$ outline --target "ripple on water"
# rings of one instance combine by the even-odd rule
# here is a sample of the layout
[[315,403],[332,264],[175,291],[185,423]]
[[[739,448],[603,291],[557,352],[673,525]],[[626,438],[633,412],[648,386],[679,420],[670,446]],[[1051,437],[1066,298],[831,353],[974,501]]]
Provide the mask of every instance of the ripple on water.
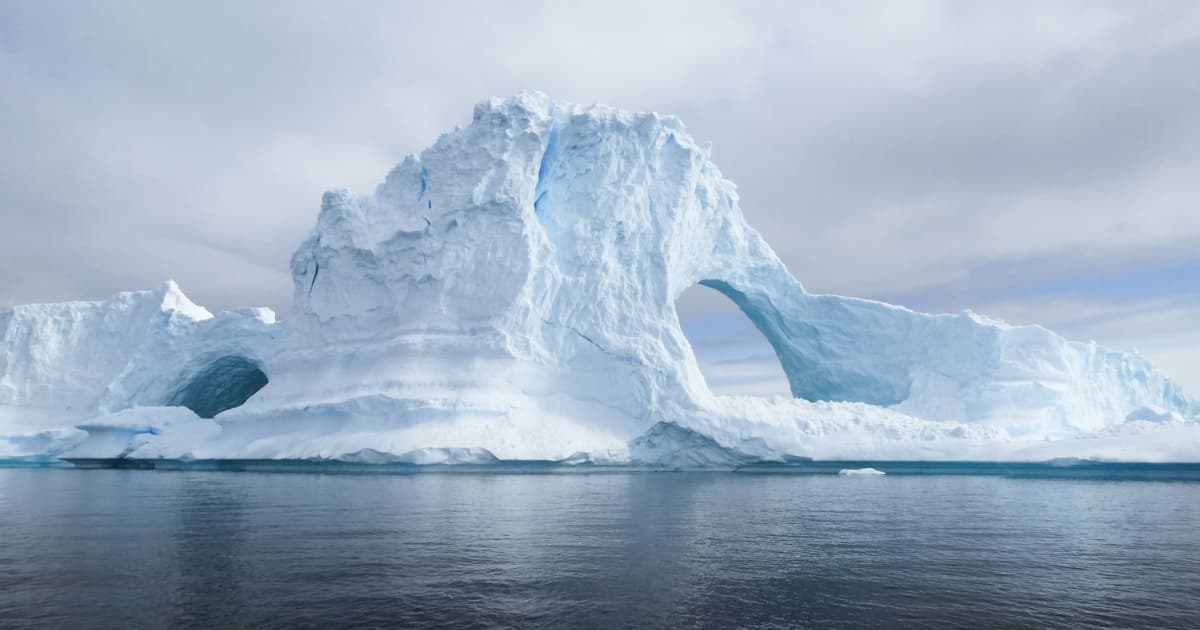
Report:
[[1006,479],[1001,477],[889,476],[884,483],[850,483],[832,476],[637,473],[585,475],[413,475],[368,477],[348,475],[4,469],[0,471],[0,616],[5,627],[214,627],[380,626],[435,627],[872,627],[969,625],[979,627],[1200,627],[1200,538],[1193,530],[1200,514],[1200,484],[1185,482]]

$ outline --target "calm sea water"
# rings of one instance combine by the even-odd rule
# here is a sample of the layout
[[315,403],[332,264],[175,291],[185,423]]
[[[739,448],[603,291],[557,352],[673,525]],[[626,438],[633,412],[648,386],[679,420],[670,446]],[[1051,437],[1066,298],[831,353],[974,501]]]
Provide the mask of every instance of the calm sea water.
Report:
[[789,627],[1200,627],[1200,484],[1193,482],[1067,480],[948,476],[863,478],[715,473],[360,475],[82,470],[0,469],[0,627],[211,627]]

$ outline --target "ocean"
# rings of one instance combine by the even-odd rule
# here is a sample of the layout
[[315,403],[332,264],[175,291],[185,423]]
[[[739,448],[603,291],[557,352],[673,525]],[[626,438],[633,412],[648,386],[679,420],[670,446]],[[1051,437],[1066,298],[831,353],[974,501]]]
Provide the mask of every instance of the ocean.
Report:
[[321,471],[257,472],[0,468],[0,628],[418,627],[443,628],[817,628],[984,627],[995,628],[1200,627],[1200,467],[1112,469],[1106,474],[1023,474],[981,466],[978,474],[948,474],[937,467],[876,463],[888,477],[840,477],[819,466],[790,471],[755,468],[738,472],[614,472],[529,474],[528,470],[363,475]]

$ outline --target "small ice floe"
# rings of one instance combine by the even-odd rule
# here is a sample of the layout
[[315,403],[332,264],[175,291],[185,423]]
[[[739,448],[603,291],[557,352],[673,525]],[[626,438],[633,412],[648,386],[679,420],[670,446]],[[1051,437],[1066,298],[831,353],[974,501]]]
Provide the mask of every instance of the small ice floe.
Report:
[[886,473],[875,468],[869,467],[864,468],[854,469],[843,469],[839,471],[838,476],[884,476]]

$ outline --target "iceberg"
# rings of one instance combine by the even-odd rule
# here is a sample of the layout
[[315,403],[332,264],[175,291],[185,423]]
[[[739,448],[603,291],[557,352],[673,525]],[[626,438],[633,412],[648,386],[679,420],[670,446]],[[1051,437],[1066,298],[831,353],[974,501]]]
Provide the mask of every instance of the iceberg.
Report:
[[[930,315],[875,301],[808,293],[740,213],[737,191],[675,117],[559,102],[531,92],[478,104],[471,123],[442,136],[427,150],[404,159],[371,194],[325,193],[315,227],[292,257],[293,306],[279,324],[266,308],[211,314],[184,298],[175,283],[98,302],[26,306],[0,315],[0,434],[21,437],[74,426],[63,438],[89,456],[132,457],[436,462],[525,460],[643,462],[664,466],[705,467],[802,457],[822,459],[998,459],[1044,455],[1089,457],[1089,444],[1110,444],[1116,428],[1136,422],[1129,434],[1155,447],[1157,431],[1195,425],[1197,404],[1141,356],[1065,339],[1039,326],[1013,326],[972,313]],[[767,338],[787,375],[793,398],[718,396],[709,391],[680,325],[674,300],[697,283],[728,297]],[[1130,459],[1187,458],[1200,462],[1200,442],[1139,452],[1136,438],[1125,452]]]

